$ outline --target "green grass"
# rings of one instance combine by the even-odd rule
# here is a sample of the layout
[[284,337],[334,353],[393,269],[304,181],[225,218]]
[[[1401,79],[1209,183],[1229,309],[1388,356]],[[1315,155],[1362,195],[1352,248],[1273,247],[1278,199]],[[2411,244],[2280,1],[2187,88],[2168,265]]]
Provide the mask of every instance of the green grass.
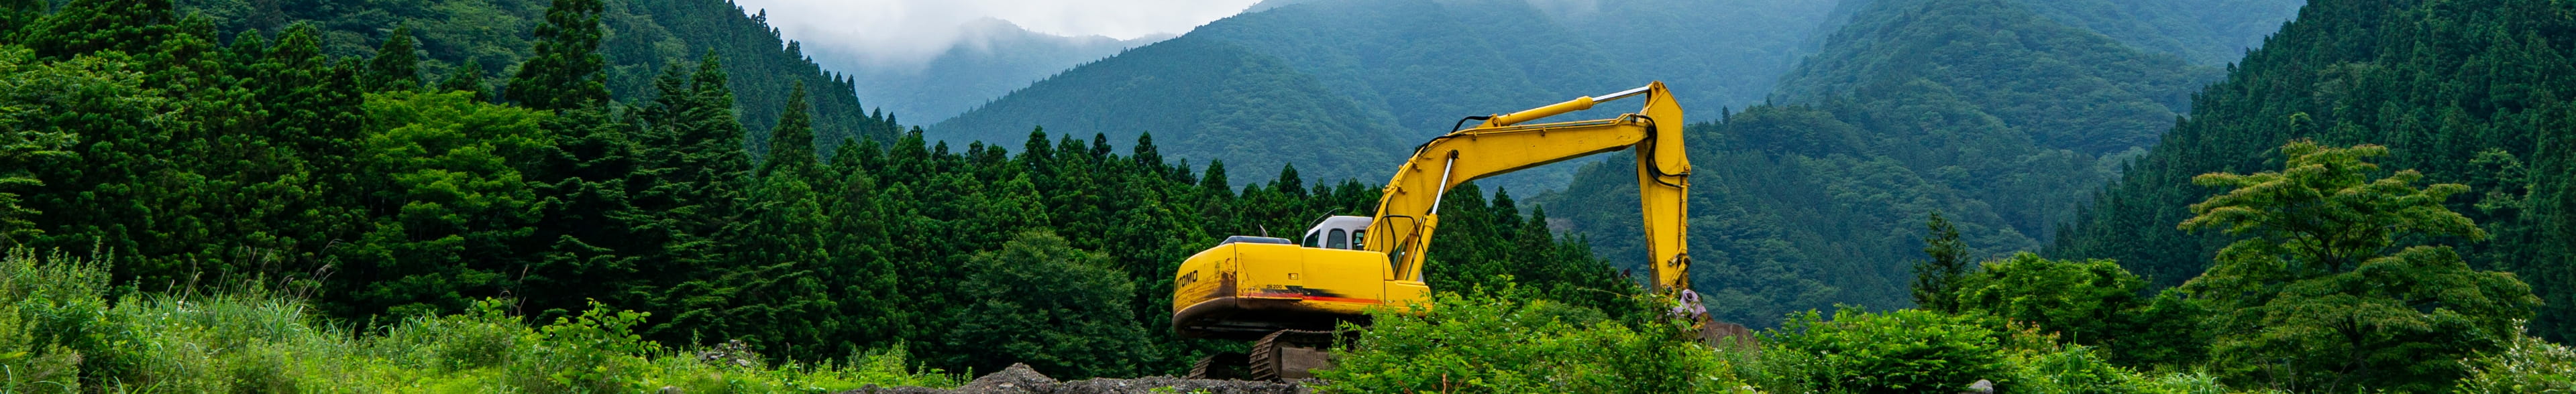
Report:
[[216,295],[125,295],[110,301],[106,270],[96,259],[37,253],[21,249],[0,258],[0,392],[206,393],[211,392],[368,392],[485,393],[642,392],[674,387],[689,393],[797,393],[845,391],[869,385],[951,387],[963,384],[962,376],[914,366],[901,351],[870,352],[827,363],[771,362],[739,349],[671,349],[639,338],[629,330],[645,315],[598,306],[579,316],[533,326],[505,313],[504,301],[488,300],[461,314],[407,318],[381,329],[364,330],[319,322],[301,300],[267,291],[252,290]]

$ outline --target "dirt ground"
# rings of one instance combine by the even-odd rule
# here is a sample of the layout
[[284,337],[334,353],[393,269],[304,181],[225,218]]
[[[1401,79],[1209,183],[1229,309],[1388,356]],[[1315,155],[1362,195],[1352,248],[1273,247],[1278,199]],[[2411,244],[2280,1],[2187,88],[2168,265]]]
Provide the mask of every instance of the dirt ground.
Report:
[[912,387],[878,388],[872,387],[849,391],[842,394],[1129,394],[1305,394],[1314,392],[1303,384],[1222,380],[1186,379],[1164,376],[1129,379],[1092,379],[1068,382],[1060,382],[1036,372],[1024,365],[1016,364],[1001,371],[980,377],[965,385],[955,389],[936,389]]

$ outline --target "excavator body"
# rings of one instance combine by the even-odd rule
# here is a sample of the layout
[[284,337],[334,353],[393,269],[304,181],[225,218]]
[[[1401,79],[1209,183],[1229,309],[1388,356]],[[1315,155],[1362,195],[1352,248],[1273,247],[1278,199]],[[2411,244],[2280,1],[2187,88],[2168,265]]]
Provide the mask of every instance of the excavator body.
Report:
[[[1401,312],[1427,310],[1431,288],[1422,275],[1443,194],[1467,181],[1600,153],[1635,150],[1653,289],[1676,298],[1689,298],[1683,223],[1689,166],[1682,144],[1683,113],[1664,86],[1659,83],[1597,97],[1587,97],[1513,113],[1468,117],[1483,123],[1434,138],[1417,148],[1384,188],[1374,216],[1329,216],[1297,241],[1280,238],[1236,236],[1186,259],[1174,273],[1173,330],[1182,337],[1254,341],[1249,354],[1219,354],[1200,360],[1191,377],[1268,380],[1309,377],[1312,369],[1329,368],[1329,348],[1338,337],[1334,330],[1341,322],[1367,323],[1369,310],[1382,307]],[[1644,95],[1645,109],[1610,119],[1524,125],[1520,123],[1591,108],[1593,104]]]

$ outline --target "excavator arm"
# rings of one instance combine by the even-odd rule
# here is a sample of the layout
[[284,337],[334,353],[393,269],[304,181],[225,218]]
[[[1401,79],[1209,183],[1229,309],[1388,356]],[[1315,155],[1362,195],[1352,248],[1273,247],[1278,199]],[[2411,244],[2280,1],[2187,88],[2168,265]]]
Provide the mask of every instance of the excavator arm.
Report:
[[[1688,263],[1685,232],[1686,196],[1690,167],[1683,150],[1684,113],[1660,81],[1647,86],[1598,97],[1586,97],[1524,111],[1466,119],[1483,121],[1480,125],[1439,136],[1420,146],[1386,186],[1361,249],[1386,253],[1393,267],[1391,280],[1419,282],[1432,233],[1437,229],[1440,198],[1460,183],[1585,156],[1624,149],[1634,149],[1646,238],[1655,290],[1673,296],[1689,290]],[[1598,103],[1644,95],[1644,109],[1609,119],[1535,124],[1522,123],[1590,108]]]

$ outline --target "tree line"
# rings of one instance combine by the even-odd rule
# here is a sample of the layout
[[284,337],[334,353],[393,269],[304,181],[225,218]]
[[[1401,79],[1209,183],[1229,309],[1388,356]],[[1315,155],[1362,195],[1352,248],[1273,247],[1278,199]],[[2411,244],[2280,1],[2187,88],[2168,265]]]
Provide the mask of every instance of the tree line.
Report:
[[[103,255],[120,295],[253,290],[295,293],[330,319],[358,326],[461,312],[486,299],[502,299],[513,316],[538,322],[577,317],[598,307],[636,311],[635,334],[673,347],[742,341],[752,350],[793,360],[831,359],[870,349],[900,348],[941,368],[983,371],[1025,361],[1059,377],[1175,372],[1200,354],[1243,345],[1176,339],[1168,330],[1171,273],[1182,259],[1226,235],[1293,234],[1327,214],[1359,214],[1373,207],[1378,189],[1352,180],[1308,185],[1290,165],[1269,183],[1230,184],[1223,163],[1167,163],[1148,134],[1120,154],[1102,134],[1085,139],[1033,131],[1015,153],[999,145],[930,143],[916,129],[886,141],[846,137],[830,145],[816,131],[815,95],[798,85],[770,130],[750,131],[724,58],[709,52],[693,65],[662,68],[645,93],[613,94],[598,0],[557,0],[533,32],[532,55],[503,80],[487,82],[469,68],[434,76],[424,70],[406,30],[397,29],[370,58],[328,56],[314,24],[292,24],[277,34],[220,34],[211,19],[151,0],[80,0],[45,13],[17,14],[0,58],[7,75],[5,234],[9,247]],[[1619,303],[1636,291],[1581,244],[1549,232],[1543,212],[1521,212],[1507,192],[1457,193],[1429,276],[1441,287],[1468,288],[1520,282],[1576,304]],[[745,148],[751,138],[769,141],[761,152]]]

